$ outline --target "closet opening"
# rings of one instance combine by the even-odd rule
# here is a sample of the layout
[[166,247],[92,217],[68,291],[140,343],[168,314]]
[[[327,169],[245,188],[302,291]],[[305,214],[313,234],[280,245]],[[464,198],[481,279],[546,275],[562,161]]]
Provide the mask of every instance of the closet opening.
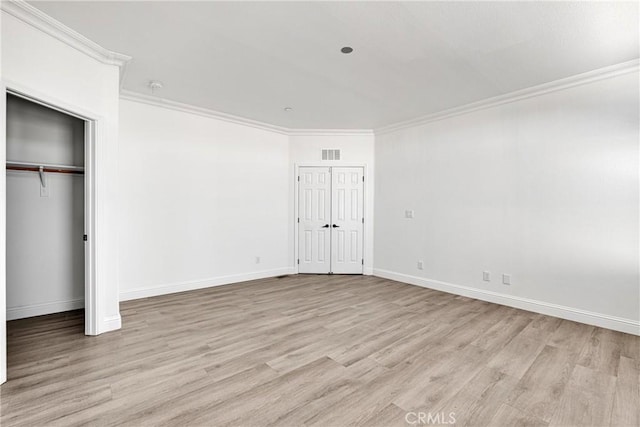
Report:
[[92,302],[91,255],[88,244],[91,221],[90,210],[92,196],[89,171],[95,122],[7,89],[5,110],[6,116],[6,289],[7,355],[10,362],[14,352],[22,352],[17,343],[28,341],[31,325],[43,326],[32,318],[48,315],[46,330],[34,331],[52,336],[68,336],[92,334],[94,310]]

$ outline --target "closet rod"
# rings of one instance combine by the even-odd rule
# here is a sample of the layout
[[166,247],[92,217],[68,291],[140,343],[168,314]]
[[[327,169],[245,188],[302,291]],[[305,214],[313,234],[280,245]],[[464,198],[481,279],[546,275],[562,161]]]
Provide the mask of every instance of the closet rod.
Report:
[[40,172],[57,173],[78,174],[80,175],[84,174],[84,168],[82,167],[61,165],[45,164],[37,164],[18,162],[7,162],[6,167],[7,170],[24,171]]

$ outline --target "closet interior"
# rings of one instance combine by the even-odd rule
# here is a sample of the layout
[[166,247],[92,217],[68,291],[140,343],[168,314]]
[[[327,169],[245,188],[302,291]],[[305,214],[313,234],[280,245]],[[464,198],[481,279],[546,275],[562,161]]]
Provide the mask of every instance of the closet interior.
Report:
[[83,308],[85,288],[85,181],[84,176],[85,154],[85,121],[20,97],[8,94],[6,102],[6,198],[7,220],[6,225],[7,281],[7,320],[11,320]]

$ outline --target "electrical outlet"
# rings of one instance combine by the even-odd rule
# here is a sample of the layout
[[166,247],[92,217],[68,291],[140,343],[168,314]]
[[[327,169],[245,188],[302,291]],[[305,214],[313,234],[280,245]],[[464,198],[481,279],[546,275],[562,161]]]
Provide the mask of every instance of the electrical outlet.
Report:
[[405,218],[412,219],[414,218],[414,211],[412,210],[406,210],[405,213]]
[[423,270],[424,267],[423,262],[424,261],[418,261],[417,264],[417,269],[422,270]]
[[488,271],[483,271],[483,281],[485,281],[489,282],[491,279],[491,273]]
[[256,256],[255,259],[255,263],[258,264],[262,261],[261,260],[260,256]]
[[503,284],[506,285],[511,285],[511,275],[507,274],[503,274],[502,279]]

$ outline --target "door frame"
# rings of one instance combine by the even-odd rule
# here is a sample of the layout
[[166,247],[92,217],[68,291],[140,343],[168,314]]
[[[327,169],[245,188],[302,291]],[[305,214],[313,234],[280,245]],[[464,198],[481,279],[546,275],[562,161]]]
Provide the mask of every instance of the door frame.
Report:
[[299,255],[299,228],[297,220],[299,213],[299,172],[301,167],[362,167],[365,179],[363,185],[364,224],[363,233],[363,254],[364,260],[363,271],[363,275],[373,275],[373,249],[372,245],[373,239],[373,210],[371,202],[373,199],[372,188],[370,184],[371,180],[367,163],[348,162],[336,161],[323,161],[321,162],[303,162],[294,164],[294,193],[293,198],[294,202],[293,229],[294,227],[293,237],[293,263],[296,274],[299,274],[299,266],[297,262]]
[[[10,94],[78,118],[85,122],[85,172],[84,176],[85,210],[84,214],[85,222],[85,233],[88,237],[85,249],[85,335],[98,335],[98,331],[100,315],[99,296],[101,295],[96,278],[96,229],[97,215],[96,172],[97,166],[96,145],[102,142],[104,138],[104,117],[83,108],[63,101],[16,83],[5,81],[0,82],[0,114],[2,118],[0,126],[0,164],[6,163],[6,97]],[[0,178],[0,220],[3,224],[0,228],[0,384],[6,381],[7,376],[6,321],[6,173],[1,173]]]

